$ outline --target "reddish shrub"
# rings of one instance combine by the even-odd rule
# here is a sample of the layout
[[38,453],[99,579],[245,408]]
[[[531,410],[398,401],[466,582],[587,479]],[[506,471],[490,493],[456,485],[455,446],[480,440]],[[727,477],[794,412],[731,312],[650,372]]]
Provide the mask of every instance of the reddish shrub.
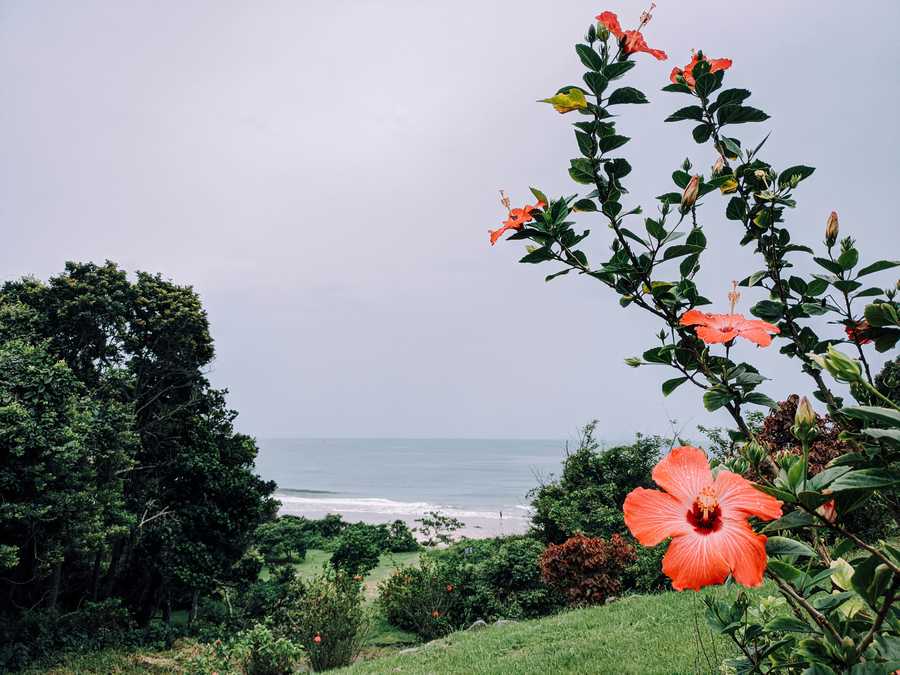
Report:
[[[784,453],[800,455],[803,450],[791,430],[799,401],[797,394],[792,394],[765,418],[762,429],[757,435],[758,440],[766,446],[772,456]],[[811,476],[821,472],[831,460],[850,451],[850,446],[838,438],[839,430],[828,416],[817,415],[816,423],[819,433],[811,444],[809,458],[809,468]]]
[[634,547],[626,542],[619,534],[615,534],[608,540],[576,534],[563,543],[549,545],[542,555],[540,561],[541,573],[545,583],[563,593],[571,605],[596,604],[604,602],[606,598],[620,591],[622,577],[626,567],[636,560]]

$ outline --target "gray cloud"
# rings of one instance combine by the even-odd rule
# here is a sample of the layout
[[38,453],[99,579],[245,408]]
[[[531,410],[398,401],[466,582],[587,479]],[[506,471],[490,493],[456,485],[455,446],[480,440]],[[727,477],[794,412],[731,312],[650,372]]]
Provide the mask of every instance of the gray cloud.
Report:
[[[545,285],[545,270],[515,264],[521,244],[487,245],[487,231],[503,217],[496,191],[503,186],[520,202],[532,183],[553,194],[574,192],[565,170],[575,150],[568,121],[534,101],[581,77],[572,45],[603,6],[586,2],[520,2],[310,2],[220,3],[5,2],[0,9],[0,75],[7,103],[0,110],[0,212],[7,232],[0,256],[5,276],[54,274],[67,259],[117,259],[125,268],[159,271],[198,288],[209,308],[218,352],[212,379],[229,389],[243,429],[257,434],[559,437],[596,415],[608,436],[667,429],[667,418],[710,423],[693,391],[658,394],[662,370],[625,368],[621,360],[651,345],[652,322],[635,311],[623,311],[601,285],[570,277]],[[686,126],[661,122],[682,100],[659,91],[672,66],[686,63],[692,46],[735,60],[729,83],[748,87],[773,120],[743,133],[750,140],[773,128],[768,157],[778,166],[807,162],[819,170],[799,191],[800,206],[790,217],[798,237],[819,239],[828,211],[838,209],[844,231],[859,236],[864,258],[897,254],[898,235],[890,197],[898,180],[898,61],[894,35],[900,4],[880,2],[763,2],[741,8],[708,2],[660,2],[646,39],[671,54],[666,64],[642,56],[630,83],[649,93],[652,104],[629,109],[620,126],[631,137],[632,199],[652,209],[652,197],[670,188],[670,173],[686,155],[703,168],[712,162],[709,149],[694,145]],[[712,203],[702,212],[706,231],[721,257],[709,259],[700,277],[708,295],[723,304],[730,279],[756,268],[749,251],[736,249],[734,228]],[[775,370],[776,355],[741,345],[737,356],[757,360],[775,379],[765,390],[774,395],[810,390],[808,381]],[[643,3],[611,2],[626,24],[640,13]],[[594,248],[601,255],[609,238],[602,226],[595,230]]]

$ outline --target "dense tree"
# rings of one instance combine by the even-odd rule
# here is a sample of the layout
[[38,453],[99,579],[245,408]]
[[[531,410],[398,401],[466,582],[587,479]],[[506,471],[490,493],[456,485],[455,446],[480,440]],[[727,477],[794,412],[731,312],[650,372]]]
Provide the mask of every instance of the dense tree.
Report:
[[138,273],[133,281],[112,262],[102,264],[67,263],[64,273],[44,283],[32,278],[6,283],[0,291],[0,563],[7,572],[0,576],[0,587],[11,613],[21,608],[75,606],[84,601],[120,596],[143,623],[162,609],[166,616],[174,603],[196,608],[199,595],[238,581],[244,567],[238,564],[256,527],[274,516],[273,484],[263,481],[252,472],[257,449],[253,439],[235,432],[224,392],[211,387],[203,372],[215,356],[206,314],[195,291],[153,274]]

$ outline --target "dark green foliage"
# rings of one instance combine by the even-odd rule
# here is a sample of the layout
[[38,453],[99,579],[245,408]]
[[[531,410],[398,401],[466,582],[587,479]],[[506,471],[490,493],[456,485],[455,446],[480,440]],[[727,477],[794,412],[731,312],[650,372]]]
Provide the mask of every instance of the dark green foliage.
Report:
[[636,487],[652,487],[651,471],[668,442],[660,437],[637,435],[634,444],[601,449],[595,437],[596,421],[584,427],[578,448],[565,458],[560,478],[536,489],[531,493],[533,510],[532,527],[534,534],[546,543],[561,543],[577,532],[589,535],[606,537],[626,531],[621,508],[626,495]]
[[374,527],[359,523],[347,527],[341,534],[331,558],[331,565],[336,569],[341,570],[351,575],[365,575],[377,566],[381,552],[386,549],[387,539],[387,530],[386,526]]
[[387,551],[395,553],[416,551],[420,548],[412,532],[403,520],[395,520],[389,527],[387,541]]
[[875,376],[875,387],[885,396],[896,403],[900,403],[900,357],[897,357],[892,360],[887,361],[880,372]]
[[296,516],[284,515],[269,523],[265,523],[257,528],[254,537],[256,546],[267,564],[285,562],[302,562],[305,558],[309,538],[308,525],[309,521]]
[[446,549],[431,552],[416,566],[400,568],[379,587],[379,602],[389,622],[398,627],[413,632],[427,640],[466,626],[478,619],[490,621],[502,618],[531,618],[549,614],[562,607],[562,597],[542,583],[538,561],[545,548],[541,542],[526,536],[460,541]]
[[138,273],[133,282],[112,262],[103,265],[68,263],[64,272],[45,283],[29,278],[4,284],[0,294],[0,502],[8,506],[0,512],[1,619],[14,623],[25,607],[44,612],[52,624],[55,609],[65,616],[89,603],[119,600],[139,624],[148,625],[157,614],[167,618],[174,607],[197,607],[200,596],[254,575],[254,565],[240,564],[255,529],[274,515],[273,486],[252,473],[257,450],[254,440],[233,430],[234,412],[227,408],[224,392],[212,388],[203,373],[214,355],[206,314],[194,290],[148,273]]

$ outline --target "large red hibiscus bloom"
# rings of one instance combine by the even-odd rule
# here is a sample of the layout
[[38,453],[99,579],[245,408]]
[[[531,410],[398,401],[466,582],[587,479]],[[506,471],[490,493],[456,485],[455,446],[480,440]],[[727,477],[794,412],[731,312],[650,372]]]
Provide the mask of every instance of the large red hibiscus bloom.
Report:
[[657,464],[652,473],[653,480],[665,491],[637,488],[626,497],[623,510],[626,524],[633,535],[643,546],[654,546],[671,537],[671,542],[663,559],[663,570],[677,590],[691,589],[698,590],[704,586],[720,584],[731,574],[737,582],[746,586],[757,586],[761,583],[767,562],[765,546],[767,538],[754,532],[748,523],[748,518],[754,516],[764,520],[771,520],[782,516],[781,502],[757,489],[743,477],[728,471],[721,471],[714,480],[706,456],[702,450],[689,446],[675,448]]

